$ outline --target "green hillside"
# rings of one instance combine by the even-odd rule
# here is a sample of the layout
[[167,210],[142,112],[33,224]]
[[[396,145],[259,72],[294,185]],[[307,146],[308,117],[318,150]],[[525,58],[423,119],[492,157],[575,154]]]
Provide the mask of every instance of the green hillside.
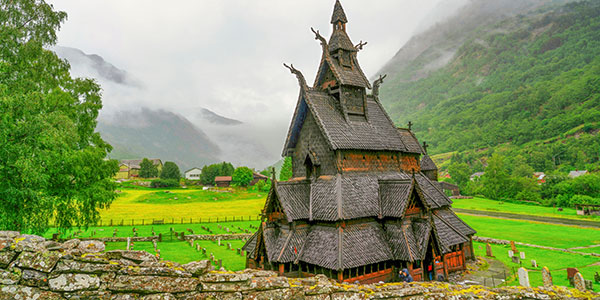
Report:
[[423,59],[424,55],[414,58],[402,72],[394,75],[381,88],[381,97],[391,116],[400,125],[412,120],[414,129],[420,140],[427,141],[433,154],[457,151],[479,157],[498,151],[523,155],[531,166],[540,171],[546,171],[558,168],[583,168],[598,164],[600,146],[597,135],[600,125],[600,1],[587,1],[544,7],[469,31],[461,38],[465,40],[445,66],[414,79],[414,69],[424,70],[428,61]]

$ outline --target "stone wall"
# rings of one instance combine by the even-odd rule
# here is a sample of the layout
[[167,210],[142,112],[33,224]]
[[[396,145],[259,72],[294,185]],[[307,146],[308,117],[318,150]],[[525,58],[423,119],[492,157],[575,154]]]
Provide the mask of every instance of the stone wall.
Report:
[[275,272],[248,270],[238,272],[214,271],[207,261],[193,262],[183,265],[167,261],[161,261],[145,251],[104,251],[104,244],[99,241],[68,240],[62,243],[46,240],[36,235],[21,235],[16,232],[0,232],[0,299],[33,299],[40,300],[75,299],[139,299],[152,300],[185,299],[189,300],[210,299],[369,299],[395,298],[418,299],[471,299],[475,298],[488,299],[584,299],[600,297],[600,294],[586,293],[560,287],[538,288],[507,287],[503,288],[486,288],[479,286],[462,286],[443,283],[401,283],[362,285],[338,284],[321,275],[310,278],[295,279],[278,277]]

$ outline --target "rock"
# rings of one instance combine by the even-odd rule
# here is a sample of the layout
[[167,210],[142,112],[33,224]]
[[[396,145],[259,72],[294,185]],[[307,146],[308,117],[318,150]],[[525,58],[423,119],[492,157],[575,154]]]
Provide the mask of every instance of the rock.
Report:
[[289,288],[290,286],[287,278],[283,277],[255,277],[250,280],[249,286],[253,289],[260,291],[265,290],[278,289]]
[[56,291],[68,291],[66,292],[82,290],[98,289],[100,284],[100,280],[96,275],[82,274],[62,274],[57,277],[49,279],[49,286],[51,290]]
[[[251,299],[256,299],[258,300],[263,299],[267,300],[272,299],[288,299],[292,298],[293,292],[289,289],[282,289],[280,290],[257,291],[252,291],[244,293],[244,298]],[[351,298],[346,298],[349,299]]]
[[31,299],[40,300],[62,300],[64,299],[60,294],[48,291],[46,291],[36,288],[17,285],[8,285],[4,286],[0,286],[0,299],[19,299],[27,300]]
[[[210,299],[221,300],[242,300],[242,293],[238,292],[203,292],[201,293],[197,292],[196,292],[178,296],[183,300],[206,300]],[[273,299],[278,299],[277,297]]]
[[62,245],[63,249],[68,250],[70,250],[78,247],[78,246],[81,241],[78,239],[71,239],[67,241],[65,241]]
[[17,268],[13,268],[10,270],[0,270],[0,284],[5,285],[10,285],[17,284],[21,278],[22,274],[21,270]]
[[11,240],[19,236],[21,234],[17,231],[0,231],[0,239],[11,239]]
[[138,276],[118,275],[109,287],[110,290],[115,291],[148,292],[171,293],[175,293],[195,291],[199,283],[198,278],[182,278],[158,276]]
[[183,268],[194,276],[200,276],[205,274],[208,272],[213,270],[214,268],[211,263],[207,260],[202,260],[204,261],[196,261],[183,265]]
[[248,281],[252,277],[250,274],[244,273],[224,272],[218,271],[214,271],[206,274],[200,277],[201,281],[206,282],[243,282]]
[[105,250],[105,245],[103,242],[95,240],[88,240],[84,241],[81,241],[77,247],[82,253],[96,253],[101,252]]
[[47,240],[41,244],[43,248],[49,251],[54,251],[63,249],[61,244],[55,241],[49,240]]
[[165,293],[161,294],[156,294],[144,296],[144,297],[140,299],[144,300],[177,300],[177,298],[173,295],[169,293]]
[[[85,291],[67,292],[63,293],[63,295],[66,299],[73,300],[86,300],[90,299],[97,300],[112,300],[114,296],[112,295],[110,291],[105,291],[95,290],[93,291]],[[130,298],[133,299],[135,298]]]
[[28,251],[33,252],[45,250],[44,249],[41,244],[41,243],[45,241],[43,237],[35,235],[29,235],[25,234],[19,236],[14,239],[14,248],[16,252]]
[[119,294],[115,295],[110,299],[113,300],[139,300],[139,295],[135,294],[127,293],[129,294]]
[[4,268],[10,264],[15,257],[16,255],[16,253],[12,251],[8,251],[4,250],[6,251],[0,251],[0,268]]
[[165,276],[191,277],[192,277],[192,274],[186,271],[180,267],[173,267],[175,268],[166,267],[159,265],[154,266],[145,267],[137,266],[130,266],[126,268],[123,268],[117,271],[118,274],[123,275],[142,275]]
[[55,267],[53,272],[58,273],[88,273],[97,274],[109,272],[115,272],[121,268],[121,266],[117,264],[101,263],[91,263],[71,260],[61,259]]
[[48,273],[52,270],[60,258],[61,255],[57,252],[53,251],[40,251],[38,252],[22,252],[19,256],[16,261],[16,265],[23,268],[26,268]]
[[158,259],[153,255],[145,251],[137,251],[117,250],[113,250],[104,253],[112,259],[117,259],[124,258],[132,261],[139,264],[145,261],[158,262]]
[[38,271],[26,269],[22,271],[22,278],[20,284],[29,286],[40,287],[44,288],[48,286],[48,279],[46,274]]

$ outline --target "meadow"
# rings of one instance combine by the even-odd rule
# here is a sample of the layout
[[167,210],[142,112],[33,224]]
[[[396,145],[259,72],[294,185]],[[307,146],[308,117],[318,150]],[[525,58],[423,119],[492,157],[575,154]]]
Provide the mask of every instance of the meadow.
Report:
[[[570,286],[567,277],[566,267],[574,267],[578,269],[585,279],[593,279],[595,272],[600,272],[599,258],[587,255],[582,255],[576,254],[517,245],[517,250],[525,253],[526,258],[521,260],[521,264],[513,263],[507,254],[510,249],[510,245],[501,245],[491,244],[492,254],[510,269],[512,274],[520,267],[526,268],[529,272],[530,282],[532,286],[543,286],[541,271],[544,266],[548,267],[553,277],[553,281],[555,285],[564,286]],[[474,251],[477,256],[486,256],[485,243],[474,242]],[[518,279],[515,277],[507,279],[506,285],[519,285]],[[594,291],[600,291],[600,285],[594,284]],[[530,260],[536,260],[538,267],[533,267]]]
[[[239,233],[253,233],[260,224],[259,215],[268,193],[239,189],[232,189],[218,192],[194,188],[186,189],[154,189],[124,184],[118,197],[109,208],[101,211],[103,224],[109,224],[113,219],[113,226],[102,226],[73,230],[64,233],[63,237],[69,237],[76,233],[78,237],[112,237],[115,230],[117,237],[132,237],[136,228],[138,236],[151,236],[153,231],[157,235],[162,233],[163,241],[158,243],[162,259],[183,263],[209,258],[211,252],[217,260],[221,258],[224,269],[232,270],[242,270],[245,266],[245,257],[237,254],[237,248],[241,248],[245,242],[241,240],[223,241],[221,246],[211,241],[195,241],[193,248],[189,243],[175,238],[171,231],[199,234],[210,234],[203,227],[208,228],[214,234]],[[461,218],[476,230],[478,236],[490,237],[559,248],[567,248],[600,245],[600,229],[579,227],[518,220],[459,214]],[[529,267],[532,285],[541,285],[541,267],[546,266],[553,272],[556,284],[567,285],[566,274],[566,267],[578,267],[585,278],[593,278],[594,272],[600,271],[599,259],[595,257],[522,246],[518,249],[526,252],[527,259],[523,261],[523,266]],[[553,208],[496,201],[480,198],[473,199],[455,199],[453,207],[471,209],[573,218],[577,217],[573,209],[565,209],[562,213]],[[519,266],[512,263],[507,254],[508,246],[500,245],[492,245],[493,251],[498,259],[510,268]],[[151,242],[135,242],[133,248],[155,254],[154,248]],[[126,248],[126,242],[109,242],[105,245],[107,250]],[[475,242],[475,253],[481,256],[485,255],[485,244]],[[600,246],[575,250],[581,252],[600,252]],[[531,259],[537,259],[539,268],[530,268]],[[153,219],[175,224],[150,224]],[[196,243],[206,250],[206,255],[196,249]],[[57,232],[54,228],[47,233],[46,238]],[[232,244],[232,250],[227,249],[227,242]],[[515,285],[519,282],[514,280],[508,285]],[[125,226],[115,226],[122,221]],[[146,225],[139,225],[142,219]],[[190,217],[194,223],[190,223]]]
[[153,220],[163,220],[168,223],[174,222],[179,223],[193,221],[204,221],[236,217],[256,218],[264,205],[267,193],[241,189],[214,191],[195,189],[164,189],[160,190],[133,186],[133,188],[122,188],[119,197],[115,199],[109,208],[100,211],[102,224],[132,224],[151,224]]
[[485,211],[502,212],[527,215],[545,216],[549,217],[575,219],[595,220],[600,221],[600,216],[583,216],[577,215],[576,210],[572,208],[564,208],[559,212],[557,208],[541,206],[533,204],[525,204],[506,202],[477,197],[470,199],[452,199],[453,203],[452,208],[458,208]]
[[460,218],[476,230],[478,236],[510,240],[539,245],[560,248],[570,248],[574,247],[596,245],[600,244],[600,229],[596,228],[580,227],[519,220],[514,220],[480,216],[458,214]]

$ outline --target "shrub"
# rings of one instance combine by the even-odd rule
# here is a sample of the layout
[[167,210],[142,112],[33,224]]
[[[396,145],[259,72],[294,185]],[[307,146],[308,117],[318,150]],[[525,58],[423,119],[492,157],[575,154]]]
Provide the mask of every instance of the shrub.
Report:
[[161,188],[178,187],[180,186],[179,181],[180,180],[174,179],[156,179],[151,181],[151,187],[154,188]]

